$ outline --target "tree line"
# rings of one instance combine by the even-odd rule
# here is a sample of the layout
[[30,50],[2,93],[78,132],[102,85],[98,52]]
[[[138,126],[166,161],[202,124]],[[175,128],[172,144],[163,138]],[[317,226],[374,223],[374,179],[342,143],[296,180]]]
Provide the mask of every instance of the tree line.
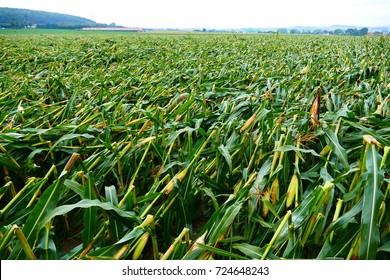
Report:
[[365,28],[358,29],[354,28],[350,28],[345,30],[342,29],[328,30],[314,29],[316,30],[302,30],[296,29],[294,28],[289,30],[286,28],[279,28],[276,33],[283,34],[319,34],[338,35],[359,36],[366,36],[368,33],[368,28],[364,27]]

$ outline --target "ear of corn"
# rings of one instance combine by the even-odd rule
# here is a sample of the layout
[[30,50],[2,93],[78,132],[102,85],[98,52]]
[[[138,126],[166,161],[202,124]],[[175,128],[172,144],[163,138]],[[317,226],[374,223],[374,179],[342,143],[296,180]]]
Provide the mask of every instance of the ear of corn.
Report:
[[133,254],[132,259],[135,260],[139,259],[149,239],[150,234],[147,232],[140,237],[140,238],[134,250]]
[[321,107],[321,91],[319,87],[310,108],[310,124],[313,128],[317,126],[318,126],[319,122],[320,111]]
[[280,36],[208,34],[136,34],[128,35],[107,33],[82,36],[71,32],[37,36],[18,29],[14,34],[0,34],[0,57],[0,235],[0,255],[2,259],[146,259],[278,259],[333,258],[388,259],[389,215],[390,136],[389,75],[390,37]]
[[286,207],[289,208],[291,207],[293,203],[296,199],[296,195],[298,191],[299,187],[299,182],[297,174],[294,173],[291,179],[287,189],[286,198]]

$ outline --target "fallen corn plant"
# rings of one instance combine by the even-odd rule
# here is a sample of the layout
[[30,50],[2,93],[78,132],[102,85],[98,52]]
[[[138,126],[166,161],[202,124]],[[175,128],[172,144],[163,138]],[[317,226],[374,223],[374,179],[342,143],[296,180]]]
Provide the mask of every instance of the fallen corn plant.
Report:
[[98,34],[82,36],[72,33],[60,35],[0,35],[0,259],[324,259],[389,259],[390,245],[390,155],[390,63],[389,37],[356,38],[346,37],[231,35]]

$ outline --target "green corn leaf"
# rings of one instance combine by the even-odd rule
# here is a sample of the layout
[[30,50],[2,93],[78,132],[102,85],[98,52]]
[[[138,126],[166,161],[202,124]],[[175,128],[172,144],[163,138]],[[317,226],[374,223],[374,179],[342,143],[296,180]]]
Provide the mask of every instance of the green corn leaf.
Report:
[[81,208],[98,207],[104,210],[108,211],[112,211],[119,215],[119,216],[123,218],[137,223],[141,223],[141,219],[137,216],[136,216],[134,212],[122,210],[114,206],[108,202],[102,202],[97,199],[93,200],[84,199],[74,204],[68,205],[63,205],[56,208],[47,214],[42,220],[39,224],[39,226],[42,226],[52,219],[57,216],[63,215],[77,208]]
[[361,221],[362,225],[360,253],[360,259],[375,259],[380,237],[379,229],[377,225],[379,218],[379,210],[383,195],[381,191],[381,185],[383,181],[383,171],[379,169],[381,158],[375,145],[369,143],[368,147],[366,161],[366,166],[368,175],[367,178],[367,183],[364,189],[362,217]]
[[[58,201],[60,192],[62,185],[61,178],[54,183],[43,193],[38,202],[27,219],[26,223],[23,228],[23,232],[29,244],[32,246],[38,233],[38,231],[43,227],[40,224],[41,220],[53,209],[54,209]],[[24,255],[22,249],[18,244],[16,246],[9,257],[9,259],[24,259]]]
[[[83,244],[84,248],[88,246],[93,239],[94,236],[96,232],[97,209],[97,207],[96,206],[92,206],[87,208],[84,210],[84,222],[83,237]],[[94,174],[91,173],[87,174],[87,179],[86,184],[84,187],[84,198],[89,200],[93,200],[96,199],[96,195],[94,189],[94,180],[93,175]]]
[[220,145],[218,148],[219,151],[225,159],[227,164],[228,164],[228,166],[231,173],[232,171],[232,159],[230,154],[228,150],[224,145]]
[[252,259],[255,259],[260,260],[262,256],[262,254],[263,252],[264,254],[264,249],[261,253],[261,249],[259,247],[244,243],[239,243],[241,244],[234,244],[233,243],[232,248],[236,249],[240,251]]
[[21,166],[16,162],[14,158],[12,158],[8,153],[6,154],[0,154],[0,163],[1,165],[6,167],[12,170],[20,170],[21,168]]
[[327,138],[329,146],[331,147],[334,154],[335,154],[342,164],[344,168],[348,170],[350,168],[349,167],[346,150],[341,146],[336,135],[330,128],[326,127],[323,128],[323,129]]
[[185,127],[185,128],[178,130],[169,135],[166,140],[167,141],[166,145],[168,146],[175,142],[177,138],[178,138],[180,134],[187,132],[191,133],[191,132],[195,131],[195,129],[190,127]]
[[390,254],[390,241],[384,244],[384,245],[379,248],[378,247],[378,251],[380,251],[389,252]]
[[105,188],[105,196],[107,200],[108,201],[112,203],[112,205],[116,206],[117,208],[118,204],[118,200],[117,193],[115,186],[108,186],[106,187]]
[[0,210],[0,216],[7,218],[7,216],[17,212],[23,210],[25,206],[27,201],[33,196],[33,194],[40,185],[43,183],[38,181],[34,178],[31,178],[19,192],[4,208]]
[[[110,231],[111,235],[110,235],[114,242],[118,241],[118,240],[123,229],[123,225],[122,224],[118,222],[118,220],[111,216],[110,217],[109,227]],[[113,206],[117,207],[118,205],[118,201],[117,194],[115,186],[107,186],[109,187],[105,187],[105,193],[107,201],[111,203]]]
[[82,258],[85,259],[90,259],[95,260],[93,259],[102,260],[112,260],[112,258],[123,245],[119,244],[115,244],[117,245],[111,245],[100,248],[97,249],[89,253],[88,254],[88,258],[86,257]]
[[127,242],[136,238],[142,235],[145,231],[146,230],[139,226],[137,226],[128,233],[121,238],[116,244],[121,244]]
[[270,158],[268,158],[264,163],[258,172],[255,182],[254,181],[253,187],[259,190],[259,191],[263,191],[267,181],[265,178],[270,172],[272,164],[272,159]]
[[341,231],[338,236],[337,234],[331,243],[330,238],[326,238],[326,239],[316,259],[324,260],[323,259],[334,257],[332,258],[346,258],[351,247],[351,245],[355,238],[360,232],[360,226],[356,223],[354,224],[344,225],[348,230],[348,234],[345,234]]
[[293,211],[292,216],[292,221],[294,225],[295,228],[302,226],[310,217],[313,213],[315,207],[320,197],[323,193],[323,188],[321,187],[317,187],[316,189],[311,192],[308,196],[304,198],[300,205]]
[[198,259],[198,258],[202,253],[206,251],[207,250],[203,247],[200,247],[192,251],[187,253],[182,259],[183,260],[194,260]]
[[358,214],[362,211],[363,201],[361,198],[351,209],[329,225],[329,226],[326,230],[325,235],[328,235],[331,231],[335,230],[335,231],[346,225],[348,223],[352,222],[356,222],[355,217]]
[[214,194],[211,189],[206,187],[201,187],[203,188],[199,188],[199,191],[202,191],[211,199],[214,206],[215,211],[217,211],[219,208],[219,206],[216,198]]
[[242,206],[243,202],[241,201],[236,201],[236,202],[227,207],[222,209],[223,208],[219,209],[223,211],[219,220],[214,224],[210,230],[210,232],[207,237],[208,243],[213,244],[217,241],[217,239],[223,235],[226,231],[227,229],[233,222],[240,210]]
[[[251,258],[251,259],[260,260],[265,250],[264,248],[260,248],[256,246],[245,243],[236,243],[232,245],[232,248],[236,249],[243,253],[247,256]],[[279,259],[278,257],[271,253],[268,253],[268,259],[272,260],[276,260]]]
[[41,230],[36,249],[43,252],[40,252],[40,259],[50,260],[54,260],[58,257],[56,253],[57,252],[55,243],[53,242],[54,233],[51,229],[51,223],[47,223],[43,229]]
[[357,129],[361,131],[365,134],[371,135],[373,137],[384,146],[390,146],[390,140],[379,133],[380,131],[364,126],[363,125],[356,122],[347,120],[343,120],[344,122]]
[[303,158],[301,154],[302,153],[309,153],[313,155],[314,156],[318,157],[322,157],[322,156],[318,154],[318,153],[311,149],[307,149],[299,148],[295,146],[290,145],[286,145],[279,148],[274,149],[274,151],[285,152],[291,151],[295,151],[299,156],[302,160]]
[[[60,194],[64,184],[64,182],[69,173],[69,169],[73,166],[74,162],[79,156],[78,154],[73,154],[61,174],[59,178],[51,185],[46,189],[38,201],[36,205],[29,216],[24,226],[22,231],[29,245],[32,246],[41,228],[46,224],[41,222],[46,215],[56,207],[57,203],[60,198]],[[8,259],[24,259],[25,255],[24,254],[20,243],[18,243],[10,255]],[[49,221],[47,219],[46,223]]]
[[96,137],[87,133],[83,133],[85,134],[67,134],[63,136],[57,141],[55,142],[51,148],[52,149],[53,149],[62,142],[65,141],[67,141],[79,138],[80,137],[88,139],[92,139]]
[[216,254],[222,256],[226,257],[233,260],[248,260],[248,259],[240,255],[227,251],[217,248],[207,245],[199,243],[198,246],[208,251]]
[[175,111],[171,112],[171,117],[174,118],[175,118],[182,113],[186,111],[194,104],[196,100],[192,98],[190,98],[176,109]]
[[66,179],[64,182],[64,185],[68,188],[75,192],[77,194],[78,194],[81,199],[84,199],[84,187],[80,184],[79,183],[74,181],[75,180],[70,180]]
[[[314,212],[317,203],[320,198],[323,194],[323,187],[317,187],[316,189],[309,193],[292,213],[292,223],[294,224],[294,228],[304,227],[311,216]],[[277,244],[278,245],[282,244],[288,237],[288,228],[286,225],[281,231],[278,239]],[[280,220],[274,224],[274,228],[276,229],[282,221]]]

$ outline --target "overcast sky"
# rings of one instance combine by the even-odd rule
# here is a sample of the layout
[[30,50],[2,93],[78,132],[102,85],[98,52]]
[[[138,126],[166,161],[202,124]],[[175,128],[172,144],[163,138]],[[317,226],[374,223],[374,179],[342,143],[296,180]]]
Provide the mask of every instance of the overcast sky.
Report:
[[339,24],[346,25],[374,27],[375,26],[390,26],[390,0],[247,0],[133,0],[0,0],[0,7],[7,7],[24,8],[70,14],[85,17],[100,23],[110,23],[114,22],[119,25],[149,28],[187,28],[194,27],[217,28],[268,27],[315,26],[321,27]]

